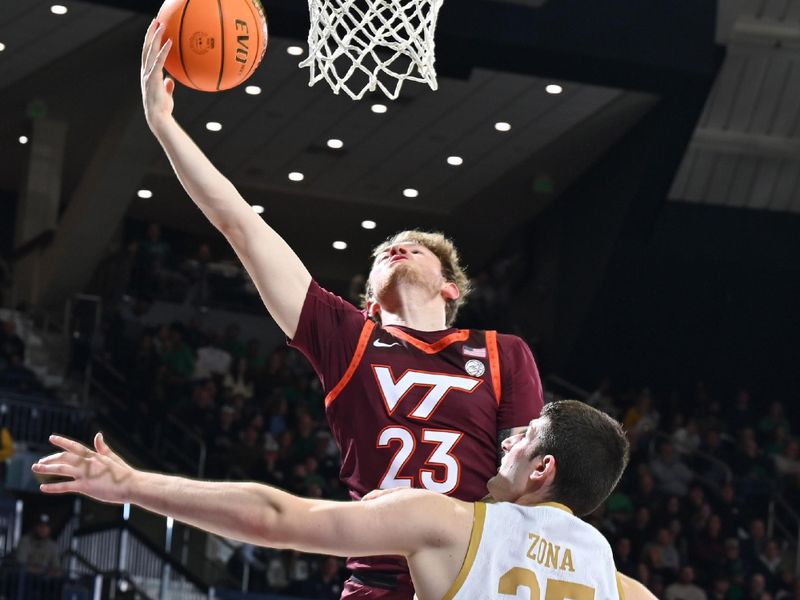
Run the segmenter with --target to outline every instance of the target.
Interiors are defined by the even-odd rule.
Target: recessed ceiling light
[[[222,124],[218,122],[212,122],[214,121],[210,122],[206,122],[206,129],[213,132],[217,132],[221,131],[222,127]]]
[[[497,131],[506,132],[510,130],[511,129],[511,125],[507,122],[497,122],[494,127]]]
[[[289,46],[287,49],[287,53],[290,55],[295,56],[299,56],[303,54],[304,53],[304,49],[302,47],[298,46]]]
[[[144,199],[148,199],[152,198],[153,194],[151,190],[145,189],[141,189],[137,191],[137,196],[140,198]]]
[[[347,247],[347,243],[343,241],[334,241],[332,245],[334,249],[339,250],[345,250]]]
[[[377,114],[381,114],[386,113],[388,109],[386,105],[377,103],[379,104],[373,104],[371,107],[372,112]]]
[[[27,136],[23,135],[19,136],[18,140],[20,144],[27,144],[29,140]]]
[[[369,230],[375,229],[376,227],[376,222],[372,220],[363,220],[361,224],[362,228]]]
[[[561,85],[555,84],[550,84],[546,86],[545,91],[550,94],[558,94],[562,93],[563,89]]]
[[[341,149],[344,145],[342,140],[333,138],[327,141],[327,146],[332,149]]]
[[[411,188],[407,188],[403,190],[403,195],[408,198],[414,198],[418,197],[419,193],[417,189]]]
[[[252,205],[252,208],[256,214],[262,214],[264,211],[264,207],[260,205]]]
[[[300,172],[290,172],[288,176],[288,177],[291,181],[298,182],[303,181],[304,177],[304,174]]]
[[[0,52],[5,50],[5,46],[6,47],[4,43],[0,42]]]
[[[55,4],[56,5],[52,5],[50,9],[53,14],[59,15],[63,15],[67,13],[68,11],[67,7],[63,5]]]
[[[450,156],[446,158],[449,165],[455,166],[459,166],[463,164],[463,158],[459,156]]]
[[[262,92],[261,87],[260,87],[256,85],[249,85],[245,87],[245,93],[249,95],[258,95]]]

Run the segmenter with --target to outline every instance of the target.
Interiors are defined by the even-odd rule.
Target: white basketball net
[[[309,56],[299,64],[310,69],[309,87],[325,78],[336,95],[343,91],[356,100],[361,99],[365,93],[379,89],[391,99],[396,99],[405,80],[426,83],[435,91],[438,87],[434,65],[434,35],[438,14],[443,0],[308,0],[311,25],[308,38]]]

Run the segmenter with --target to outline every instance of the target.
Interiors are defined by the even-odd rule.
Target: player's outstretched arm
[[[141,83],[145,116],[149,127],[163,148],[179,180],[188,194],[213,225],[224,235],[235,251],[257,287],[267,309],[287,336],[293,338],[311,277],[304,265],[284,240],[256,214],[227,178],[221,174],[173,118],[173,99],[174,81],[163,76],[163,67],[171,46],[169,39],[162,45],[164,27],[153,20],[147,32],[142,52]]]
[[[622,584],[622,590],[624,594],[624,600],[657,600],[657,598],[640,582],[620,573],[618,575]]]
[[[396,554],[410,557],[428,550],[445,549],[439,554],[451,555],[452,547],[467,549],[473,515],[473,505],[421,490],[406,490],[367,502],[338,502],[300,498],[263,484],[236,482],[209,482],[136,470],[128,465],[109,448],[99,432],[94,438],[94,450],[62,436],[51,436],[50,441],[63,451],[43,458],[31,468],[38,475],[64,477],[66,481],[42,484],[41,491],[52,494],[77,493],[108,503],[130,503],[220,535],[253,544],[344,556],[360,556]]]

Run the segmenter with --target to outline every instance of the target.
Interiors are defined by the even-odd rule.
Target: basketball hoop
[[[336,95],[343,91],[355,100],[361,99],[365,93],[379,89],[390,99],[397,99],[404,81],[408,80],[428,84],[434,91],[438,87],[434,65],[435,57],[434,33],[439,11],[443,0],[309,0],[310,26],[308,41],[309,49],[308,57],[300,63],[300,67],[309,67],[309,87],[325,78]]]

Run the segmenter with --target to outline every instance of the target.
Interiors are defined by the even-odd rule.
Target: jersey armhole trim
[[[493,389],[498,407],[501,403],[502,393],[501,369],[496,331],[486,331],[485,335],[489,358]]]
[[[624,589],[620,573],[616,571],[616,580],[619,598],[621,600],[625,600],[625,596]]]
[[[331,391],[325,396],[325,408],[329,407],[335,400],[354,375],[362,359],[368,344],[371,334],[375,327],[375,322],[371,320],[367,320],[364,325],[360,334],[356,349],[347,369],[341,379]]]
[[[482,536],[485,523],[486,511],[486,504],[482,502],[477,502],[473,503],[474,509],[473,524],[468,549],[461,568],[456,578],[448,591],[443,598],[443,600],[451,600],[458,594],[471,570],[475,560]]]

